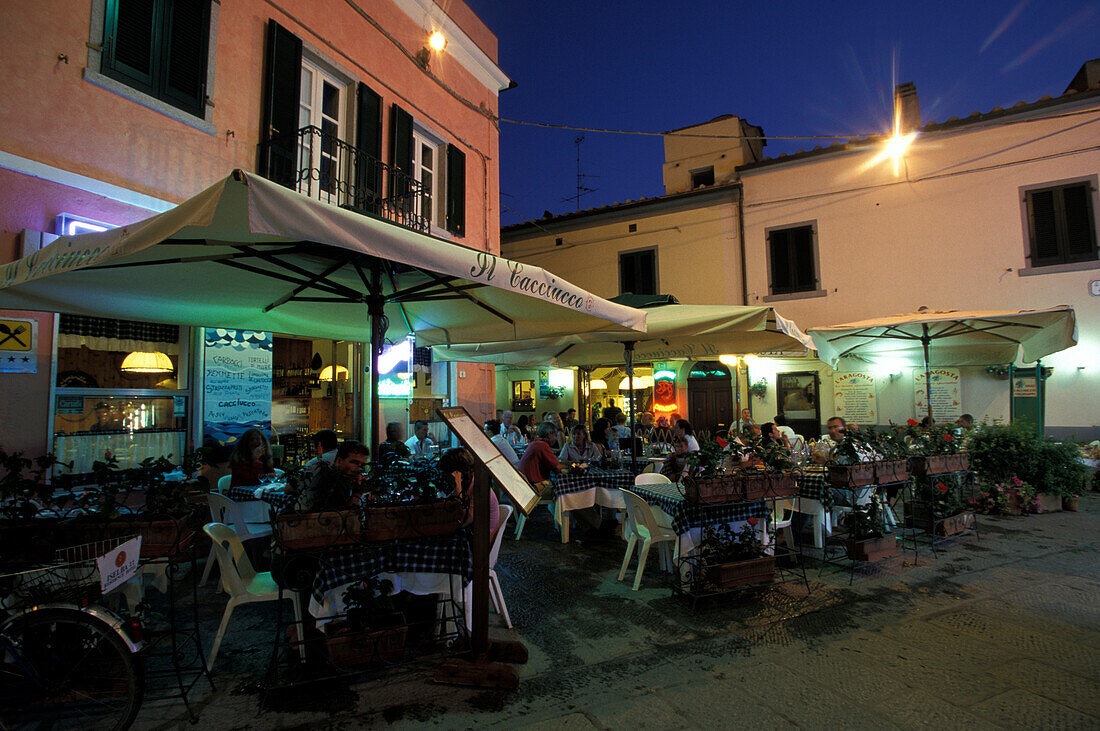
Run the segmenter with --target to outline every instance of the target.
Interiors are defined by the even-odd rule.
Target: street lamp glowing
[[[436,52],[442,52],[446,46],[446,37],[438,30],[432,32],[428,41],[429,47]]]
[[[896,133],[886,142],[885,155],[893,160],[894,164],[894,173],[898,176],[900,162],[906,151],[909,146],[916,137],[916,133],[912,133],[903,136]]]

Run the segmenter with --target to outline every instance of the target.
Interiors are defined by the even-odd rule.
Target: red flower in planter
[[[723,438],[719,436],[716,439],[717,444],[722,448],[724,448],[728,446],[728,441]]]
[[[751,526],[755,526],[758,524],[759,520],[756,518],[751,517],[747,519],[747,523]]]
[[[949,488],[945,483],[941,482],[937,482],[935,486],[936,490],[941,493],[947,492]]]
[[[910,426],[916,426],[920,425],[918,421],[912,418],[911,418],[907,420],[907,424]]]
[[[949,442],[954,441],[955,437],[951,434],[947,433],[949,434],[944,434],[944,439]]]

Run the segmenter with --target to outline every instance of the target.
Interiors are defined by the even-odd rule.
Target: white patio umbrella
[[[1019,356],[1026,362],[1038,361],[1042,357],[1071,347],[1078,342],[1074,308],[1065,305],[1040,310],[988,311],[934,311],[923,307],[916,312],[856,322],[809,329],[821,360],[836,369],[842,358],[851,357],[872,362],[887,360],[925,367],[928,388],[931,366],[968,366],[1013,363]],[[927,398],[929,415],[932,415],[931,398]]]
[[[239,170],[167,212],[114,230],[60,238],[37,252],[0,268],[0,307],[232,328],[371,342],[371,378],[376,380],[377,357],[387,335],[396,341],[412,331],[422,343],[494,341],[557,335],[606,328],[644,331],[646,313],[599,298],[536,266],[521,264],[312,199],[257,176]],[[377,389],[372,388],[372,431],[378,414]]]
[[[633,384],[633,362],[679,358],[714,359],[723,354],[801,354],[814,347],[812,340],[791,321],[781,316],[772,307],[756,306],[659,304],[647,308],[647,333],[641,334],[623,329],[598,331],[517,341],[433,347],[433,358],[515,365],[547,364],[585,367],[625,362],[627,377]],[[634,389],[630,387],[631,431],[635,428],[633,403]],[[736,408],[740,412],[739,387]]]

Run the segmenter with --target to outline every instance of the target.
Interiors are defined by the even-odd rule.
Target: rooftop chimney
[[[897,129],[897,134],[904,135],[917,131],[921,126],[919,102],[914,82],[906,82],[895,86],[895,110]]]
[[[1067,93],[1072,90],[1079,92],[1083,92],[1093,89],[1100,88],[1100,59],[1093,59],[1085,63],[1077,73],[1063,94]]]

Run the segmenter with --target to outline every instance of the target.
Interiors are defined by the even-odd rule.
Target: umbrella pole
[[[378,358],[383,345],[385,333],[383,329],[385,300],[381,293],[382,277],[381,262],[375,261],[372,266],[371,283],[371,295],[368,301],[368,311],[371,329],[369,370],[370,384],[369,432],[368,441],[372,456],[377,456],[378,441],[378,422],[380,415],[380,407],[378,389]]]
[[[741,423],[741,413],[742,409],[740,395],[740,366],[741,360],[739,356],[734,366],[735,412],[731,426],[736,434],[740,435],[743,427]]]
[[[635,341],[629,341],[624,343],[625,353],[626,369],[628,380],[628,400],[630,420],[632,465],[636,474],[637,471],[637,450],[633,448],[636,428],[635,421],[634,394],[634,369],[633,360]]]
[[[930,338],[927,324],[922,324],[923,334],[921,339],[924,357],[926,380],[926,390],[927,412],[930,425],[933,421],[933,413],[931,397],[930,358],[929,354]]]

